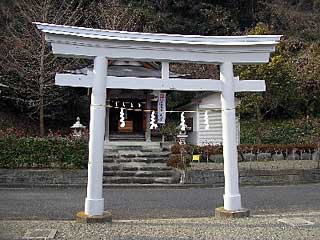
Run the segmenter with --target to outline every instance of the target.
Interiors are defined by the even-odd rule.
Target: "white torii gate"
[[[53,53],[63,57],[87,58],[94,59],[94,69],[86,75],[64,74],[56,74],[56,85],[78,87],[92,87],[90,114],[90,129],[88,175],[87,196],[85,202],[85,214],[89,217],[104,216],[104,199],[102,193],[104,139],[105,127],[105,120],[106,88],[127,89],[173,90],[186,91],[217,91],[221,93],[224,169],[225,182],[224,205],[224,210],[231,213],[238,212],[242,210],[239,182],[236,133],[235,106],[234,93],[244,91],[265,91],[265,82],[261,80],[240,80],[233,75],[233,64],[244,64],[265,63],[269,61],[270,53],[274,51],[276,44],[280,41],[281,35],[218,36],[208,36],[140,33],[119,31],[114,31],[40,23],[35,23],[40,31],[45,33],[46,40],[51,44]],[[162,63],[162,78],[113,77],[107,75],[108,59],[122,59],[146,61],[158,61]],[[220,80],[206,79],[181,79],[169,77],[169,62],[186,62],[220,64]]]

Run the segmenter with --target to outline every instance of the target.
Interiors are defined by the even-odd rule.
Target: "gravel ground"
[[[258,215],[244,219],[227,219],[205,218],[156,219],[142,220],[119,220],[112,223],[90,224],[80,224],[73,221],[0,221],[0,239],[21,239],[28,229],[58,229],[55,239],[66,239],[71,240],[75,239],[80,240],[85,239],[96,240],[94,239],[126,240],[133,239],[142,240],[151,239],[149,240],[198,239],[204,239],[208,240],[213,239],[217,240],[222,239],[320,239],[320,212],[306,212],[302,213],[296,213],[293,215]],[[301,227],[293,227],[276,221],[281,218],[295,218],[298,217],[315,223],[314,225]]]
[[[284,160],[280,161],[272,161],[256,162],[258,161],[252,162],[239,162],[239,169],[242,170],[277,170],[298,169],[298,170],[305,169],[315,169],[319,167],[319,161],[311,160]],[[191,169],[194,170],[202,170],[206,169],[219,170],[223,170],[223,163],[197,163],[193,162],[192,164],[191,162]]]

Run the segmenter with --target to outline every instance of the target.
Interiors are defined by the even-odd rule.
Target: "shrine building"
[[[160,142],[160,134],[158,130],[150,130],[150,113],[142,110],[149,109],[157,110],[157,95],[159,91],[143,90],[113,89],[107,89],[107,97],[106,104],[107,108],[106,115],[106,124],[105,141],[133,141]],[[188,129],[188,134],[187,143],[196,145],[217,144],[222,144],[222,132],[221,109],[220,92],[195,92],[194,98],[187,104],[180,107],[181,111],[186,110],[186,118]],[[110,60],[108,64],[108,74],[111,76],[120,77],[153,78],[161,78],[161,65],[152,62],[130,61]],[[75,70],[67,70],[66,73],[86,75],[93,71],[93,64],[84,68]],[[120,107],[125,108],[125,127],[120,127]],[[208,109],[209,122],[210,128],[205,130],[204,121],[204,110]],[[170,78],[184,78],[191,77],[186,74],[179,74],[170,72]],[[240,144],[240,127],[239,118],[237,115],[237,140]],[[169,95],[171,91],[167,91]]]

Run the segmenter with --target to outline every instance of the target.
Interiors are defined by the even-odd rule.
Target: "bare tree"
[[[104,29],[116,30],[129,31],[150,31],[154,30],[151,25],[147,24],[148,19],[147,14],[148,9],[142,9],[129,4],[123,4],[121,0],[112,0],[108,1],[102,1],[98,3],[96,7],[95,22],[96,27]]]
[[[44,35],[40,33],[32,23],[37,21],[44,22],[69,25],[86,24],[86,13],[90,7],[89,1],[77,0],[45,0],[41,1],[31,0],[20,0],[1,8],[1,22],[5,23],[5,28],[1,35],[0,48],[0,72],[4,80],[4,84],[8,85],[12,90],[11,95],[0,96],[3,100],[12,101],[10,102],[33,118],[39,119],[39,132],[42,137],[45,132],[45,128],[44,123],[45,117],[53,116],[56,112],[51,110],[64,104],[73,96],[71,91],[54,86],[54,73],[67,66],[74,65],[76,61],[68,59],[61,59],[57,60],[50,52],[48,46],[45,41]]]

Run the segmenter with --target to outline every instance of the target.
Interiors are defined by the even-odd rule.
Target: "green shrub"
[[[167,122],[166,124],[162,125],[160,129],[160,133],[168,140],[170,140],[174,139],[174,137],[178,134],[179,130],[177,128],[178,123],[177,125],[175,122]]]
[[[0,168],[18,168],[22,167],[29,168],[86,168],[88,157],[88,145],[87,140],[81,139],[76,139],[65,137],[48,137],[44,138],[34,137],[28,137],[9,136],[0,138]]]
[[[260,130],[262,134],[261,143],[266,144],[313,144],[319,141],[320,131],[320,119],[312,118],[305,118],[303,119],[295,119],[276,121],[274,120],[270,121],[263,121],[261,125],[264,127]],[[254,121],[247,121],[243,120],[245,121],[241,121],[240,130],[240,140],[241,144],[256,144],[260,142],[257,137],[256,130],[256,125]]]

